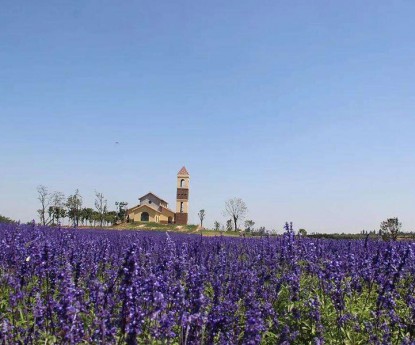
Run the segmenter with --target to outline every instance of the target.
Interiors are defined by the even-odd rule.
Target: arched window
[[[182,179],[180,183],[180,187],[185,187],[185,179]]]
[[[183,213],[183,202],[181,202],[180,205],[180,213]]]

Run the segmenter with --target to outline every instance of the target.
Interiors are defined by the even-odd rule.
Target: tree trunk
[[[237,217],[233,217],[234,221],[234,225],[235,227],[234,231],[237,231],[237,220],[238,218]]]
[[[44,227],[46,224],[46,219],[45,215],[46,211],[44,206],[42,204],[41,217],[41,222]]]

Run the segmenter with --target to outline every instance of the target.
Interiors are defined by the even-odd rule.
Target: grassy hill
[[[200,229],[198,225],[185,225],[167,224],[163,224],[152,222],[135,222],[133,223],[123,223],[118,225],[114,225],[112,228],[120,230],[146,230],[165,231],[169,231],[182,233],[197,234],[201,234],[205,236],[218,236],[222,235],[227,236],[234,236],[238,237],[240,236],[239,232],[230,232],[218,231],[212,230]]]

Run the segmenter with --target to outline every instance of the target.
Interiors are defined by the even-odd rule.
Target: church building
[[[189,188],[190,176],[185,167],[181,168],[177,175],[176,212],[174,212],[168,207],[168,203],[163,199],[151,192],[148,193],[139,198],[140,203],[136,206],[128,210],[127,214],[127,218],[130,221],[153,222],[165,224],[171,224],[186,225],[188,221]]]

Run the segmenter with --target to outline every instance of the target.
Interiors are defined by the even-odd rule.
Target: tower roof
[[[180,175],[189,175],[189,174],[185,166],[183,166],[178,173],[178,177]]]

